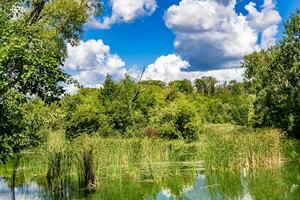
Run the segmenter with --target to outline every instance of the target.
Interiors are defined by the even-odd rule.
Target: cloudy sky
[[[64,69],[86,87],[100,87],[107,73],[111,74],[115,79],[121,78],[127,73],[134,77],[138,77],[142,69],[147,67],[143,79],[155,79],[167,82],[172,80],[186,78],[191,80],[204,75],[214,76],[220,81],[233,79],[242,80],[240,65],[243,56],[255,51],[274,45],[282,35],[283,24],[293,10],[300,8],[300,0],[104,0],[104,11],[101,17],[91,19],[86,25],[81,45],[76,47],[68,46],[69,56],[65,63]]]

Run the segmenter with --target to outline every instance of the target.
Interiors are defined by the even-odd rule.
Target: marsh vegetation
[[[71,142],[64,138],[64,134],[60,132],[50,133],[46,145],[32,151],[24,152],[20,158],[15,177],[13,179],[14,159],[0,168],[0,174],[5,178],[1,181],[2,185],[8,184],[6,194],[10,194],[10,190],[16,188],[16,195],[22,195],[27,199],[35,198],[68,199],[78,198],[97,199],[162,199],[169,198],[196,199],[200,198],[211,199],[240,199],[249,196],[260,199],[297,199],[300,191],[298,186],[299,182],[299,145],[290,141],[280,145],[281,134],[274,130],[264,130],[253,132],[243,130],[239,127],[228,125],[207,125],[205,132],[207,137],[195,142],[188,142],[181,140],[166,140],[155,138],[131,138],[127,139],[107,138],[90,135],[84,135]],[[244,138],[238,137],[239,133]],[[247,142],[250,136],[251,142]],[[289,154],[294,151],[294,155]]]

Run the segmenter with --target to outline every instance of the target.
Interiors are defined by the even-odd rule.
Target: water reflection
[[[44,199],[40,197],[39,198],[38,192],[39,194],[40,189],[39,185],[37,183],[33,182],[26,184],[25,183],[20,186],[14,188],[14,193],[12,190],[9,183],[3,178],[0,178],[0,200],[18,199],[31,200],[35,199],[33,200]]]
[[[177,175],[165,177],[160,182],[151,182],[142,180],[138,181],[126,178],[121,178],[117,180],[105,181],[101,181],[101,185],[99,190],[92,193],[86,193],[83,191],[77,191],[75,186],[69,186],[68,191],[68,195],[62,196],[58,196],[52,193],[43,177],[40,177],[34,181],[27,182],[22,179],[24,182],[15,188],[15,199],[82,199],[102,199],[117,200],[128,199],[167,200],[180,199],[194,200],[198,199],[211,200],[265,200],[282,200],[287,199],[296,200],[300,200],[300,166],[295,163],[292,165],[286,166],[281,169],[275,170],[264,170],[253,172],[246,174],[243,172],[221,172],[195,171],[193,175]],[[2,178],[0,181],[0,200],[12,199],[12,191],[10,182],[6,179]]]

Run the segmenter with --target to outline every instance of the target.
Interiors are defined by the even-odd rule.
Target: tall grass
[[[65,178],[71,176],[76,177],[80,189],[91,190],[101,187],[101,182],[105,181],[120,180],[129,178],[133,178],[138,181],[147,182],[159,182],[165,177],[172,175],[183,173],[182,170],[188,170],[189,166],[201,168],[202,162],[199,162],[201,153],[201,149],[198,143],[185,143],[185,141],[169,141],[157,139],[148,139],[150,138],[141,139],[137,138],[133,139],[126,139],[108,138],[104,139],[97,136],[90,136],[84,135],[71,142],[66,141],[59,133],[51,133],[48,139],[48,145],[47,150],[44,155],[47,165],[47,178],[52,187],[59,191],[62,185],[66,183]]]
[[[280,166],[283,161],[282,146],[283,137],[281,132],[272,129],[258,130],[242,129],[239,127],[219,125],[212,126],[206,126],[199,141],[188,143],[182,140],[175,140],[169,141],[156,138],[134,138],[130,139],[108,138],[102,138],[98,136],[88,135],[84,135],[70,142],[65,139],[63,132],[54,132],[49,134],[48,141],[46,147],[40,151],[39,160],[41,166],[40,173],[44,173],[48,181],[48,184],[52,191],[58,191],[59,196],[67,195],[69,191],[71,182],[75,181],[80,189],[85,190],[94,190],[101,187],[105,182],[118,180],[122,182],[132,178],[138,182],[161,182],[166,178],[175,175],[181,175],[195,173],[205,167],[211,169],[238,170],[243,168],[256,169],[261,167],[266,168],[274,168]]]
[[[245,168],[245,169],[272,168],[281,166],[284,160],[282,144],[284,140],[283,135],[279,130],[271,129],[252,130],[246,129],[236,129],[236,130],[220,134],[212,130],[207,132],[204,138],[205,151],[204,152],[204,158],[206,167],[213,169],[233,169],[233,170]]]
[[[251,129],[230,125],[206,125],[203,130],[197,142],[187,143],[182,140],[174,140],[170,141],[157,138],[133,138],[129,139],[113,138],[104,138],[94,135],[84,135],[72,141],[65,140],[64,132],[49,132],[47,145],[33,152],[26,152],[21,158],[17,174],[17,185],[24,182],[37,181],[41,187],[41,194],[45,191],[50,192],[53,199],[69,199],[76,193],[95,192],[100,191],[100,195],[111,197],[111,193],[115,192],[117,199],[131,190],[132,196],[145,194],[148,190],[140,191],[144,186],[155,185],[155,194],[163,188],[170,188],[174,185],[172,192],[179,195],[181,191],[177,191],[178,185],[177,180],[182,183],[181,188],[194,184],[194,177],[199,174],[205,173],[209,192],[214,198],[226,198],[230,196],[236,199],[243,198],[246,182],[247,190],[262,196],[267,195],[255,185],[258,180],[251,181],[251,177],[263,169],[272,168],[272,170],[266,170],[268,176],[268,172],[274,170],[280,171],[282,163],[286,161],[286,151],[293,157],[298,157],[300,149],[295,149],[292,142],[287,142],[280,131],[272,129]],[[12,163],[6,168],[0,166],[0,174],[12,174]],[[274,187],[279,191],[283,184],[274,183]],[[289,178],[294,178],[292,172]],[[247,172],[247,176],[243,176],[245,171]],[[256,169],[249,171],[243,169]],[[272,187],[267,187],[270,192]],[[280,191],[287,191],[285,188]]]
[[[46,147],[43,153],[45,161],[47,167],[46,178],[48,184],[48,188],[55,196],[60,197],[66,197],[69,192],[69,186],[71,181],[70,179],[73,156],[71,152],[70,146],[65,142],[64,133],[62,132],[55,132],[48,135],[48,142]]]
[[[94,139],[87,136],[85,136],[80,138],[80,140],[76,141],[72,146],[74,150],[73,149],[74,154],[75,152],[76,158],[75,162],[77,163],[76,168],[79,185],[82,188],[86,190],[93,190],[97,188],[98,180],[97,182],[96,171],[96,164],[100,164],[96,162],[95,153],[97,147],[95,141],[94,143]]]

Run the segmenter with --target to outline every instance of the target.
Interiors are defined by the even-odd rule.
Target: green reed
[[[101,188],[104,183],[108,181],[118,181],[123,182],[130,179],[139,182],[151,182],[160,183],[168,177],[183,175],[191,175],[203,170],[204,166],[210,169],[238,170],[243,169],[272,168],[276,168],[282,164],[285,160],[282,151],[282,144],[284,140],[281,132],[272,129],[258,130],[253,130],[226,125],[210,125],[205,127],[199,141],[188,143],[182,140],[164,140],[156,138],[133,138],[129,139],[113,138],[102,138],[96,135],[84,135],[72,141],[66,140],[63,132],[49,132],[47,144],[33,153],[23,157],[21,168],[26,168],[26,173],[45,177],[47,181],[47,186],[59,197],[67,195],[71,186],[75,182],[79,190],[93,190]],[[30,177],[29,174],[24,177]]]
[[[269,168],[279,167],[284,162],[283,149],[283,140],[284,142],[283,134],[279,130],[271,129],[252,130],[246,129],[235,129],[234,131],[218,133],[213,130],[208,130],[205,135],[204,140],[205,149],[204,154],[205,165],[211,169],[240,169],[244,168],[248,169]]]
[[[101,138],[97,136],[90,136],[84,135],[69,143],[61,134],[53,133],[49,133],[47,149],[44,153],[45,161],[48,169],[46,173],[47,180],[59,190],[65,182],[65,177],[76,177],[80,189],[91,190],[101,187],[101,181],[122,180],[122,179],[133,178],[138,181],[160,182],[165,176],[180,174],[182,169],[187,168],[189,164],[197,168],[201,168],[202,163],[199,162],[201,153],[198,143],[187,143],[184,141],[169,141],[157,139],[151,139],[147,138],[143,139],[135,138],[136,139]]]

